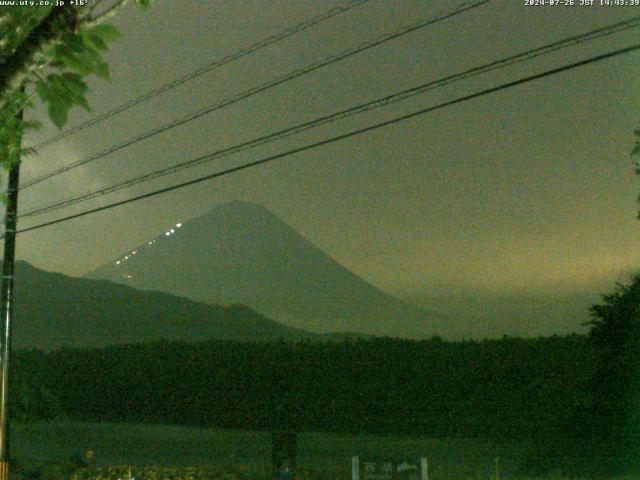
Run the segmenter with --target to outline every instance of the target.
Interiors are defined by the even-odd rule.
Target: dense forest
[[[291,428],[301,430],[325,430],[364,432],[417,433],[440,436],[461,435],[524,435],[558,428],[567,411],[584,399],[584,388],[594,370],[594,356],[585,336],[574,336],[526,340],[513,338],[492,341],[451,343],[436,338],[424,341],[377,338],[328,343],[306,341],[259,343],[215,341],[196,344],[160,342],[98,349],[65,349],[46,354],[36,351],[19,353],[15,360],[16,384],[41,397],[37,404],[41,411],[32,414],[43,415],[45,403],[52,414],[102,421],[159,422],[253,429]]]

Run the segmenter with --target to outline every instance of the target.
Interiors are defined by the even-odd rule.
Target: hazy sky
[[[147,200],[19,236],[18,256],[42,268],[79,276],[164,230],[168,225],[194,217],[222,202],[239,199],[263,204],[337,260],[382,289],[404,295],[481,291],[504,293],[570,292],[609,280],[640,265],[639,234],[635,200],[639,190],[629,153],[633,143],[632,129],[638,126],[640,52],[636,52],[487,96],[260,167]],[[523,0],[495,0],[489,4],[375,48],[214,113],[20,193],[22,211],[224,147],[390,93],[639,14],[640,8],[604,7],[526,7]],[[222,56],[339,4],[334,1],[268,0],[160,0],[145,14],[130,6],[113,20],[125,36],[109,52],[113,81],[92,80],[90,102],[97,114]],[[281,43],[200,78],[103,123],[61,141],[24,162],[23,182],[187,113],[421,18],[455,8],[457,1],[374,0]],[[153,182],[63,211],[67,214],[161,187],[418,109],[520,77],[638,42],[637,30],[579,46],[437,90],[390,107]],[[49,137],[55,130],[47,128],[26,140],[27,145]],[[63,215],[59,212],[19,223],[24,227]],[[74,110],[69,125],[88,119],[88,114]]]

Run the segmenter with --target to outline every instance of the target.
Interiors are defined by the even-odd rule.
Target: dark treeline
[[[249,429],[293,428],[299,430],[401,433],[418,433],[439,436],[529,435],[559,430],[567,413],[586,399],[586,386],[595,369],[593,352],[586,336],[574,336],[531,339],[506,338],[479,342],[414,341],[383,338],[352,340],[338,343],[302,342],[255,343],[214,341],[197,344],[161,342],[97,349],[65,349],[46,354],[35,351],[18,353],[15,359],[15,382],[24,416],[54,414],[90,420],[189,424]]]

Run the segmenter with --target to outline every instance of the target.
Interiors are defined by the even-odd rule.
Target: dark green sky
[[[80,275],[164,230],[168,225],[191,218],[223,202],[240,199],[263,204],[344,265],[383,289],[404,296],[486,293],[492,295],[570,293],[608,284],[640,264],[638,222],[635,218],[638,187],[629,155],[633,128],[638,126],[640,54],[634,53],[485,97],[274,163],[190,188],[20,236],[18,256],[46,269]],[[22,211],[158,167],[167,165],[401,89],[639,14],[640,8],[606,7],[526,7],[521,0],[496,0],[488,5],[386,44],[222,110],[21,193]],[[125,36],[110,52],[113,82],[93,81],[90,102],[98,113],[261,38],[332,7],[336,2],[291,0],[159,1],[148,14],[129,7],[113,21]],[[420,18],[456,7],[455,1],[375,0],[285,42],[187,84],[122,115],[51,146],[25,163],[24,181],[186,113]],[[387,108],[134,189],[143,192],[384,119],[549,68],[638,42],[637,30],[576,47],[531,62],[447,87]],[[65,211],[69,213],[132,195],[130,190]],[[72,126],[88,116],[77,110],[69,121]],[[49,137],[54,130],[44,129],[32,141]]]

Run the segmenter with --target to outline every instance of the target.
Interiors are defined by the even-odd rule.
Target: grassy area
[[[144,466],[185,467],[210,466],[221,472],[235,472],[241,478],[258,477],[269,468],[271,455],[270,434],[266,432],[253,432],[171,426],[59,422],[30,425],[13,425],[11,433],[12,458],[25,465],[35,465],[84,454],[88,449],[94,452],[94,467],[119,466],[132,466],[140,471]],[[438,439],[421,437],[316,433],[305,433],[298,436],[298,463],[301,471],[309,472],[309,478],[350,478],[351,457],[357,455],[367,458],[399,460],[428,457],[432,479],[487,479],[495,474],[495,458],[499,458],[501,478],[517,478],[518,469],[525,460],[530,447],[526,441],[521,442],[458,438]]]

